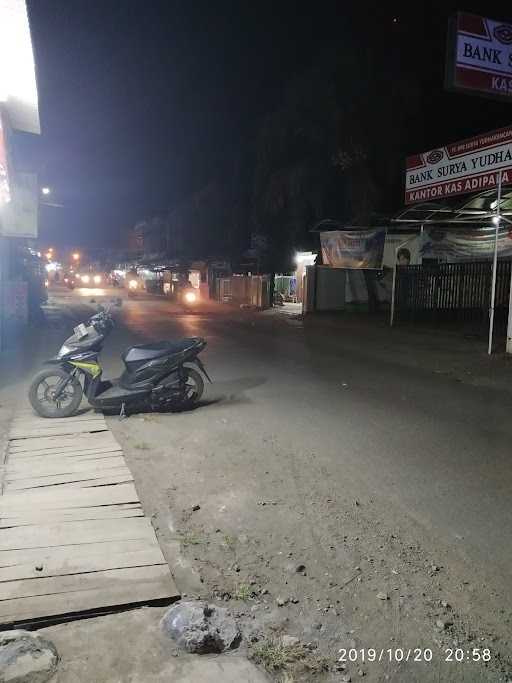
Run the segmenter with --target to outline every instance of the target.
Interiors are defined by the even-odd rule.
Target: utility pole
[[[490,311],[489,331],[488,342],[488,355],[492,355],[492,349],[494,325],[495,301],[497,272],[498,242],[499,230],[501,219],[500,209],[501,199],[502,175],[501,170],[498,173],[497,198],[496,213],[493,219],[495,226],[495,237],[494,252],[492,276]]]

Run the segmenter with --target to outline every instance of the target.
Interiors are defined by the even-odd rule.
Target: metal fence
[[[397,321],[456,321],[487,322],[489,313],[492,273],[492,261],[479,261],[444,264],[429,264],[397,267],[395,298],[395,317]],[[498,319],[504,318],[508,309],[511,267],[512,260],[499,260],[497,267],[497,274],[495,312]]]

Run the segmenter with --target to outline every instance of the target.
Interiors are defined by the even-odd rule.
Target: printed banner
[[[474,229],[450,231],[436,228],[425,231],[420,255],[424,258],[438,259],[443,262],[489,260],[493,259],[495,238],[495,227],[491,226]],[[512,258],[512,232],[509,226],[498,229],[498,258]]]
[[[434,199],[490,189],[496,186],[500,172],[503,186],[512,183],[512,127],[507,127],[407,158],[406,167],[405,203],[425,202]]]
[[[382,269],[382,263],[386,231],[383,227],[378,229],[364,230],[336,231],[320,232],[320,236],[323,264],[338,268],[361,269]]]

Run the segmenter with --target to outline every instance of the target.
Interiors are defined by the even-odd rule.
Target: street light
[[[46,186],[41,188],[41,193],[45,196],[47,196],[51,194],[51,189],[48,187]]]
[[[75,252],[72,254],[72,258],[74,261],[78,261],[80,258],[80,254],[77,252]]]

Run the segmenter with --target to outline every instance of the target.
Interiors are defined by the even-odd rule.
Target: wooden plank
[[[144,513],[140,504],[128,504],[124,505],[101,506],[86,508],[80,508],[69,510],[45,511],[44,520],[47,524],[72,521],[102,519],[114,519],[144,516]],[[12,515],[1,518],[0,523],[0,529],[14,527],[40,524],[41,520],[41,514],[36,514],[24,513],[20,511],[18,514],[14,513]]]
[[[95,446],[88,449],[83,449],[77,450],[68,448],[66,449],[45,449],[38,451],[26,451],[18,452],[9,450],[9,458],[10,462],[30,462],[37,463],[38,458],[42,461],[49,459],[53,457],[57,458],[62,456],[62,459],[72,459],[76,457],[88,458],[101,457],[109,457],[111,454],[122,453],[122,449],[118,446],[113,445],[102,447]]]
[[[43,430],[41,427],[25,428],[21,427],[11,429],[8,436],[9,440],[15,440],[33,438],[38,438],[45,436],[55,436],[104,431],[107,429],[106,425],[94,423],[95,422],[88,423],[84,422],[79,424],[74,424],[70,426],[61,426],[49,427]]]
[[[115,569],[159,565],[167,565],[160,549],[156,544],[152,546],[138,547],[133,543],[121,552],[117,552],[109,547],[102,548],[100,552],[90,553],[86,555],[53,557],[47,556],[25,564],[17,564],[13,566],[0,568],[0,592],[2,587],[2,582],[11,581],[22,581],[30,579],[38,579],[56,576],[61,576]]]
[[[80,409],[77,413],[72,416],[72,418],[57,418],[60,419],[76,419],[82,417],[91,416],[95,416],[102,417],[102,412],[96,412],[92,407],[90,408]],[[37,414],[29,404],[26,408],[18,407],[15,410],[15,416],[32,416],[41,419],[53,419],[51,418],[44,418]]]
[[[93,458],[81,458],[77,457],[73,458],[46,458],[34,463],[33,460],[25,461],[20,461],[16,460],[8,462],[7,475],[7,480],[11,481],[26,478],[41,476],[50,476],[58,474],[67,474],[75,472],[99,471],[115,467],[126,466],[126,462],[123,456],[119,454],[109,454],[109,457]]]
[[[82,450],[87,450],[99,448],[113,447],[120,448],[119,444],[114,439],[109,432],[99,432],[101,433],[88,434],[87,438],[78,436],[73,438],[65,437],[55,437],[34,439],[30,439],[15,441],[9,443],[9,453],[30,453],[36,451],[46,450],[51,452],[52,449],[66,449],[70,448],[77,451]]]
[[[133,481],[133,478],[128,468],[124,467],[118,467],[96,473],[92,472],[61,474],[51,476],[41,477],[27,478],[19,480],[6,480],[5,489],[8,493],[15,491],[31,490],[37,488],[46,488],[46,487],[75,485],[77,487],[84,487],[123,483]]]
[[[106,520],[78,521],[20,527],[4,529],[0,534],[0,550],[51,547],[108,541],[146,538],[151,539],[155,538],[155,532],[148,519],[144,517],[131,517],[122,519]]]
[[[26,493],[7,493],[0,497],[0,517],[16,509],[37,509],[41,510],[52,509],[64,509],[88,506],[104,505],[139,502],[134,485],[130,483],[112,486],[107,486],[81,491],[38,491]]]
[[[119,448],[119,444],[111,436],[109,432],[95,432],[93,433],[81,434],[70,437],[65,435],[61,437],[51,437],[54,438],[60,438],[60,443],[44,438],[24,440],[18,440],[9,442],[9,450],[13,452],[38,451],[48,451],[52,449],[58,449],[64,452],[67,450],[88,450],[95,447],[105,447],[115,445]]]
[[[129,552],[135,548],[139,550],[157,546],[156,538],[146,539],[96,542],[85,545],[72,545],[57,547],[24,549],[16,550],[0,551],[0,568],[14,567],[18,565],[44,563],[52,559],[56,562],[78,562],[80,558],[84,559],[91,555],[104,554],[108,552],[117,553]]]
[[[72,424],[79,424],[82,422],[98,422],[105,423],[105,419],[103,415],[89,414],[87,415],[63,418],[46,418],[37,416],[27,417],[29,416],[16,417],[15,415],[11,423],[19,425],[35,425],[45,428],[53,424],[55,425]]]
[[[158,600],[173,600],[179,596],[167,566],[155,566],[129,569],[111,570],[80,575],[80,579],[72,579],[74,587],[65,592],[60,591],[54,594],[8,599],[0,602],[0,618],[3,623],[13,623],[58,615],[71,614],[124,605],[145,604]],[[83,577],[95,577],[87,580]],[[25,582],[31,584],[33,580]]]
[[[8,581],[0,584],[0,610],[3,602],[23,598],[30,598],[38,596],[52,596],[64,593],[68,594],[72,592],[105,587],[123,584],[128,588],[132,586],[135,581],[140,578],[161,577],[165,576],[169,571],[167,567],[160,564],[153,564],[145,567],[134,567],[111,569],[73,574],[23,580]]]
[[[126,463],[122,457],[110,458],[82,462],[84,461],[61,463],[54,462],[49,464],[47,469],[40,467],[32,469],[26,467],[14,469],[8,468],[4,478],[7,483],[20,483],[31,480],[36,480],[42,484],[47,484],[52,483],[54,477],[69,476],[85,476],[90,477],[99,476],[110,473],[121,473],[121,470],[129,472]]]
[[[84,421],[96,421],[105,422],[104,416],[100,414],[90,413],[81,415],[64,418],[45,418],[34,415],[22,415],[24,416],[15,415],[11,423],[18,426],[28,425],[47,426],[51,424],[55,424],[59,425],[63,424],[78,423]]]

